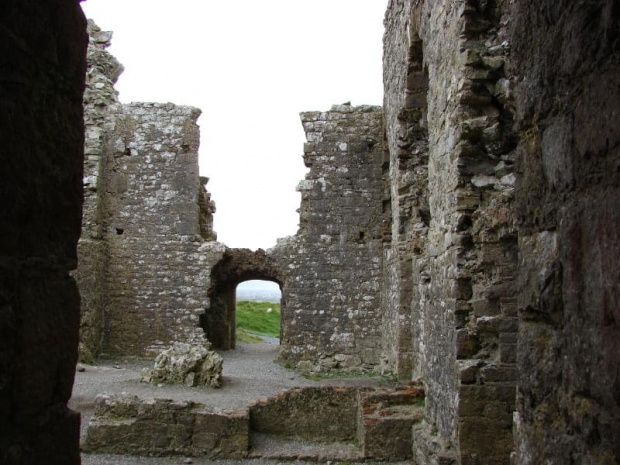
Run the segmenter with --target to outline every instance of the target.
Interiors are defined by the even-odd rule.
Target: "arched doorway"
[[[228,249],[220,260],[213,268],[211,274],[211,285],[208,293],[210,301],[210,305],[201,317],[201,325],[205,332],[207,338],[217,349],[234,349],[236,344],[236,289],[239,284],[251,280],[269,281],[277,284],[282,290],[283,282],[277,262],[263,250],[253,251],[246,249]],[[284,300],[281,299],[281,311],[284,311]]]

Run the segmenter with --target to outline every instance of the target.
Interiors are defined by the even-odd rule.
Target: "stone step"
[[[284,460],[298,460],[323,462],[328,461],[351,462],[358,462],[364,460],[357,444],[350,442],[317,443],[253,432],[250,436],[250,449],[248,458],[255,459]]]
[[[290,389],[268,399],[256,403],[249,407],[250,428],[253,432],[283,437],[298,438],[304,441],[317,442],[351,441],[356,439],[358,430],[358,387],[317,386]]]
[[[382,460],[408,460],[412,458],[412,431],[413,425],[423,420],[424,414],[424,391],[420,386],[411,385],[394,388],[378,388],[366,391],[359,391],[359,412],[358,431],[361,450],[364,457]]]

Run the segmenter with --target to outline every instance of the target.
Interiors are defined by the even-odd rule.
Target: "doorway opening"
[[[236,341],[242,343],[267,343],[276,345],[280,344],[281,328],[281,291],[278,283],[260,280],[251,280],[238,284],[236,291],[236,309],[235,313],[236,319]]]
[[[280,314],[285,311],[281,291],[283,287],[283,281],[279,267],[275,260],[263,250],[253,251],[246,249],[227,249],[220,261],[212,268],[209,295],[210,304],[201,317],[201,324],[207,338],[216,349],[226,350],[235,348],[237,339],[237,300],[253,301],[276,300],[271,305],[264,305],[264,319],[260,314],[260,310],[250,314],[249,306],[244,304],[242,322],[247,325],[248,318],[259,325],[265,319],[270,318],[275,320],[275,315],[269,315],[276,311],[276,305],[279,301],[278,307]],[[274,323],[266,327],[270,334],[277,334],[278,344],[282,335],[279,322],[274,330]],[[246,328],[246,332],[257,332]],[[236,298],[238,293],[241,299]]]

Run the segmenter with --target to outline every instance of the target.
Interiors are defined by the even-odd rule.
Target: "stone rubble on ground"
[[[184,343],[175,343],[169,348],[164,350],[157,356],[152,370],[144,369],[140,381],[155,384],[183,384],[190,387],[203,386],[209,386],[213,388],[221,388],[222,378],[223,358],[211,349],[211,344],[206,341],[205,345],[195,345]]]

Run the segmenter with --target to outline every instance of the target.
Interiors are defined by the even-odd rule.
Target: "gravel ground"
[[[97,366],[81,365],[83,372],[77,371],[70,407],[82,413],[82,435],[84,435],[89,420],[93,413],[95,397],[99,394],[127,393],[144,399],[155,398],[163,398],[177,400],[189,400],[202,403],[216,411],[230,411],[245,408],[257,400],[266,399],[283,391],[295,387],[325,385],[377,385],[380,381],[366,378],[358,379],[347,378],[318,381],[309,380],[273,362],[278,353],[278,345],[267,343],[263,344],[239,344],[235,350],[220,352],[224,360],[223,385],[220,389],[202,387],[190,388],[178,385],[163,385],[157,386],[140,382],[141,368],[152,367],[152,360],[132,359],[101,361]],[[226,461],[212,461],[194,458],[154,458],[83,454],[83,465],[140,465],[144,464],[163,465],[173,465],[186,463],[207,464],[219,463],[232,465],[253,463],[268,465],[282,462],[264,460]],[[304,462],[289,462],[287,464]]]
[[[211,460],[199,458],[175,457],[144,457],[111,455],[102,455],[82,454],[82,465],[181,465],[185,464],[204,465],[296,465],[316,465],[316,461],[311,462],[295,460],[296,461],[281,461],[257,459],[235,460]]]

